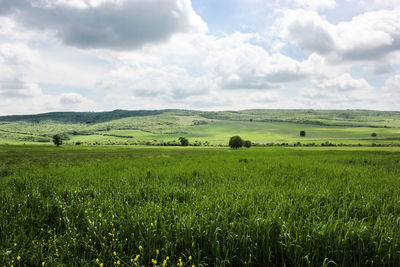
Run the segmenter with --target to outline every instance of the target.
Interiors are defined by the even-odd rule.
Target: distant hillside
[[[231,135],[239,135],[246,139],[260,144],[273,143],[295,143],[299,142],[318,143],[329,141],[337,143],[362,144],[375,144],[400,143],[400,111],[343,110],[253,110],[231,111],[201,111],[168,109],[170,110],[117,110],[106,112],[56,112],[33,115],[0,116],[0,144],[9,143],[50,143],[53,134],[62,134],[65,144],[73,144],[77,143],[90,145],[97,144],[155,144],[177,142],[178,138],[182,136],[187,137],[190,142],[198,144],[225,144]],[[306,137],[299,137],[299,131],[306,131]]]
[[[53,112],[40,114],[28,115],[21,115],[1,116],[0,121],[5,121],[9,122],[20,121],[39,122],[43,120],[50,120],[62,122],[75,123],[97,123],[109,121],[129,117],[133,117],[144,116],[157,115],[166,111],[164,110],[137,110],[133,111],[123,110],[113,110],[115,111],[97,112]]]
[[[323,120],[357,122],[375,122],[384,121],[388,119],[396,120],[400,120],[400,111],[385,111],[363,110],[295,110],[296,109],[285,110],[276,109],[270,110],[260,109],[236,111],[200,111],[186,110],[166,109],[164,110],[119,110],[99,112],[52,112],[39,114],[19,115],[0,116],[0,122],[9,122],[22,121],[37,122],[51,120],[59,122],[74,123],[84,123],[93,124],[131,117],[153,116],[168,112],[183,116],[197,115],[208,119],[229,120],[250,120],[248,119],[260,120],[302,122],[314,124],[317,120],[321,125]]]

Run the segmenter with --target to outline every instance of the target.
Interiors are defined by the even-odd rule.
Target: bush
[[[252,145],[251,141],[250,140],[246,140],[245,142],[244,140],[244,145],[246,148],[250,148]]]
[[[189,144],[188,138],[187,140],[185,137],[179,137],[179,140],[182,146],[188,146]]]
[[[301,132],[300,130],[300,135],[301,137],[305,137],[306,135],[306,133],[303,129]]]
[[[244,143],[241,137],[239,136],[232,136],[229,141],[229,146],[234,149],[237,149],[243,146],[243,142]]]
[[[372,133],[371,135],[372,137],[376,137],[378,135],[376,133]]]

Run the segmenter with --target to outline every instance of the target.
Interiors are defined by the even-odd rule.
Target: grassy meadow
[[[394,146],[383,151],[376,148],[291,148],[273,147],[232,150],[227,148],[209,147],[68,146],[30,145],[24,146],[2,145],[0,149],[0,265],[9,266],[190,266],[398,266],[400,259],[400,150]]]

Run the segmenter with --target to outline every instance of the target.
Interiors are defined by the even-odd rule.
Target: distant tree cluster
[[[193,121],[193,125],[203,125],[208,124],[208,122],[204,120],[193,120],[192,123]]]
[[[187,140],[185,137],[179,137],[179,140],[181,144],[181,146],[188,146],[189,144],[188,138]]]
[[[229,146],[234,149],[237,149],[243,147],[250,148],[252,144],[250,140],[244,140],[239,136],[232,136],[229,141]]]

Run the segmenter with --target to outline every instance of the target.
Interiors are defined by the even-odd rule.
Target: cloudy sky
[[[214,110],[261,108],[365,109],[400,110],[400,0],[159,0],[0,0],[0,115],[35,113],[54,111],[98,111],[118,109],[161,109],[168,108]]]

